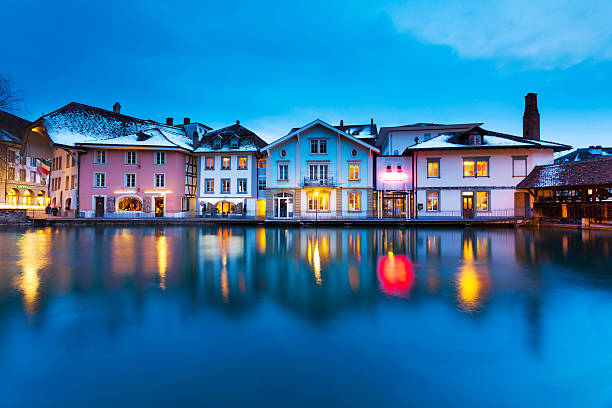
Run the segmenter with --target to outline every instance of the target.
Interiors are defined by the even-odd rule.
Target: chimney
[[[236,125],[240,125],[240,120],[236,120]]]
[[[120,113],[121,106],[119,102],[115,102],[115,104],[113,106],[113,112],[116,113]]]
[[[166,125],[171,126],[173,126],[173,119],[172,117],[168,117],[167,119],[166,117]]]
[[[185,125],[190,124],[190,118],[186,117],[184,119],[184,123]]]
[[[525,109],[523,119],[523,137],[527,139],[536,140],[540,140],[540,116],[538,111],[537,102],[537,93],[528,93],[525,97]]]
[[[371,133],[369,134],[374,135],[374,122],[373,118],[371,118],[370,127],[370,131]]]
[[[341,119],[340,124],[341,127],[344,126],[343,119],[342,121]]]
[[[588,153],[594,155],[602,155],[603,151],[601,144],[596,146],[589,146],[588,149]]]
[[[198,147],[199,143],[199,135],[197,130],[195,130],[192,134],[192,139],[193,147],[194,149]]]

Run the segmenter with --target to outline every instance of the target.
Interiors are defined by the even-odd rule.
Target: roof
[[[208,132],[203,135],[201,139],[198,147],[195,151],[199,153],[204,152],[221,152],[244,151],[257,151],[265,147],[268,144],[256,134],[250,130],[237,123],[236,124]],[[238,140],[238,148],[231,148],[231,140]],[[215,147],[215,140],[220,142],[219,147]]]
[[[583,186],[606,185],[612,186],[612,157],[605,157],[603,158],[558,164],[536,166],[527,177],[518,184],[517,189],[545,188],[578,187]]]
[[[559,157],[554,160],[555,163],[559,163],[577,161],[586,160],[608,156],[612,156],[612,147],[591,146],[587,148],[579,148],[565,155]]]
[[[390,127],[381,127],[378,133],[379,146],[383,146],[390,132],[404,131],[411,132],[409,131],[415,132],[416,131],[420,132],[430,130],[467,130],[482,125],[483,123],[448,124],[424,123],[416,123],[407,125]]]
[[[570,146],[548,141],[526,139],[522,137],[485,130],[479,126],[477,126],[465,132],[454,132],[440,135],[427,141],[408,147],[407,151],[414,150],[418,151],[429,150],[468,149],[512,148],[546,148],[558,151],[567,150],[571,148]],[[470,135],[478,135],[482,136],[482,144],[469,144]]]
[[[376,124],[364,124],[362,125],[345,125],[333,126],[341,131],[361,139],[368,138],[377,137],[377,128]]]
[[[345,137],[359,145],[375,152],[380,153],[379,149],[360,139],[347,133],[340,130],[336,127],[329,124],[319,119],[313,121],[300,128],[294,128],[286,135],[269,144],[263,150],[268,150],[278,145],[295,136],[299,133],[303,132],[310,128],[317,126],[322,126]]]
[[[16,143],[22,143],[24,139],[26,127],[30,125],[30,122],[22,118],[5,111],[0,110],[0,141],[6,141]]]
[[[71,102],[63,107],[40,118],[36,122],[41,122],[52,142],[57,145],[72,147],[92,145],[119,146],[137,146],[178,148],[188,150],[193,150],[193,142],[185,133],[184,129],[178,126],[169,126],[150,120],[136,118],[100,108],[75,102]]]

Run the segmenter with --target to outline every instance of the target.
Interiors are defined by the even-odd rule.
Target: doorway
[[[95,197],[95,217],[104,217],[104,197]]]
[[[162,197],[156,197],[154,198],[155,206],[155,217],[163,217],[164,215],[164,198]]]
[[[462,212],[463,218],[473,218],[474,216],[474,193],[472,192],[463,192],[462,194],[463,208]]]
[[[274,200],[275,205],[274,212],[274,216],[280,218],[289,218],[293,217],[293,198],[292,194],[286,193],[280,193],[275,195]]]

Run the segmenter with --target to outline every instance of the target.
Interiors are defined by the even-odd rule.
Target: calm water
[[[612,407],[612,234],[558,230],[386,229],[284,229],[199,227],[195,228],[100,228],[0,230],[0,407],[219,406],[518,406],[577,406]]]

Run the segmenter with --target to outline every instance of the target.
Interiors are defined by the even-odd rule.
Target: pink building
[[[78,213],[86,217],[146,217],[161,216],[172,217],[193,216],[195,212],[197,164],[193,151],[193,143],[200,136],[194,133],[193,138],[186,137],[185,125],[175,126],[135,118],[120,114],[120,106],[116,103],[113,111],[106,110],[73,102],[37,120],[30,131],[48,135],[54,152],[53,157],[50,188],[52,206],[70,215]]]

